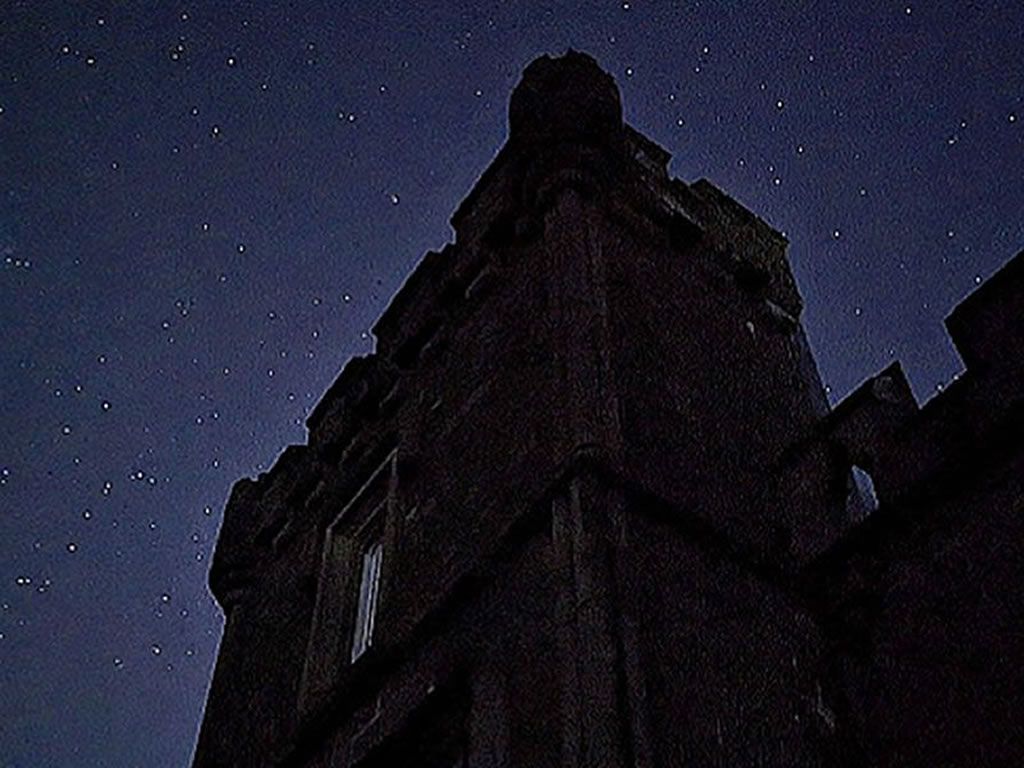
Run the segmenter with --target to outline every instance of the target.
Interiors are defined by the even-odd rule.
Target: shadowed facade
[[[919,409],[897,364],[878,374],[830,411],[800,323],[802,305],[779,233],[704,179],[690,184],[667,176],[668,153],[624,123],[615,81],[583,54],[530,63],[510,100],[508,141],[453,217],[454,242],[423,258],[374,327],[376,352],[350,360],[308,420],[309,444],[289,447],[267,474],[237,482],[227,507],[209,581],[227,619],[194,766],[516,767],[521,766],[958,766],[1024,763],[1020,706],[1024,564],[1024,253],[955,309],[947,324],[968,369],[948,390]]]

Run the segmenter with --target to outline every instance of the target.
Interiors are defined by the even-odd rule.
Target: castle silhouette
[[[830,410],[800,322],[802,303],[780,234],[705,179],[689,184],[667,176],[668,153],[623,122],[618,87],[589,56],[571,52],[531,62],[510,99],[508,141],[453,216],[455,242],[425,256],[376,323],[376,352],[351,359],[308,419],[309,444],[289,447],[269,472],[233,487],[209,577],[227,619],[194,766],[524,767],[551,766],[1020,766],[1024,757],[1024,252],[954,309],[946,324],[967,369],[948,389],[919,408],[898,363],[875,375]]]

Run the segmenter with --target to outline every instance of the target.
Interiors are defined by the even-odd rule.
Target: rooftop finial
[[[509,110],[510,137],[513,142],[542,142],[572,139],[588,141],[615,139],[620,134],[623,124],[619,91],[611,75],[601,69],[592,57],[569,49],[564,56],[553,58],[546,55],[536,59],[528,65],[511,98]]]

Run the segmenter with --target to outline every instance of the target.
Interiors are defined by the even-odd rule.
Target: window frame
[[[395,553],[396,529],[398,448],[393,446],[365,477],[363,484],[342,502],[340,510],[325,528],[321,544],[321,559],[312,626],[309,638],[299,697],[301,711],[310,712],[340,681],[348,668],[363,661],[372,647],[379,644],[381,629],[388,599],[390,577],[395,570],[389,566]],[[358,654],[354,654],[355,624],[357,618],[363,554],[372,540],[381,545],[370,642]]]

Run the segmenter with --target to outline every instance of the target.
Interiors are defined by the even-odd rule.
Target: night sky
[[[618,79],[628,121],[673,153],[672,174],[690,181],[705,176],[788,235],[792,264],[807,304],[804,321],[832,402],[896,358],[903,362],[919,400],[932,396],[962,368],[941,324],[950,309],[1024,245],[1024,3],[1013,2],[504,2],[65,2],[5,0],[0,9],[0,407],[0,766],[186,766],[191,756],[223,621],[205,583],[223,506],[233,480],[265,471],[287,444],[305,441],[304,418],[350,356],[373,349],[368,328],[424,252],[451,240],[448,217],[504,142],[508,93],[531,58],[571,47],[591,53]]]

